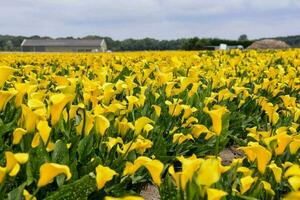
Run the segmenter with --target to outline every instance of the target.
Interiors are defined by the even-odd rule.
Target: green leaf
[[[27,183],[25,182],[15,189],[11,191],[6,195],[8,195],[7,200],[23,200],[23,191]]]
[[[97,184],[95,178],[94,178],[89,175],[87,175],[72,183],[65,185],[61,186],[56,192],[50,194],[45,200],[70,200],[68,199],[77,200],[83,200],[88,199],[88,196],[97,189]]]

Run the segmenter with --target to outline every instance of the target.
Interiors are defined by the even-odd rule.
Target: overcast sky
[[[92,35],[109,36],[114,39],[137,38],[151,37],[159,39],[171,39],[196,36],[201,37],[216,37],[234,39],[243,33],[247,34],[249,38],[256,38],[276,36],[295,35],[300,34],[300,0],[0,0],[0,34],[24,35],[28,36],[33,35],[37,35],[57,37],[64,36],[77,36]]]

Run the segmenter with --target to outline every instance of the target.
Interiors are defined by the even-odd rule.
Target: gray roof
[[[104,41],[103,39],[97,40],[93,40],[75,39],[26,39],[22,42],[21,46],[48,46],[61,47],[59,46],[68,47],[99,47]]]

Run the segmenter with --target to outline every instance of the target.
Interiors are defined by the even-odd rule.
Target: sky
[[[29,36],[34,35],[57,37],[61,37],[70,36],[79,37],[87,35],[94,35],[107,36],[120,40],[128,38],[142,38],[149,37],[159,39],[174,39],[186,37],[216,37],[230,39],[236,39],[242,34],[247,34],[249,39],[255,39],[264,37],[268,37],[292,35],[300,35],[300,0],[0,0],[0,34],[21,35]]]

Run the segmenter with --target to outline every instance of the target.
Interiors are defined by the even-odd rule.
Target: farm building
[[[99,40],[95,40],[73,39],[26,39],[21,43],[21,48],[23,52],[104,52],[107,50],[107,46],[105,40],[103,39]]]

